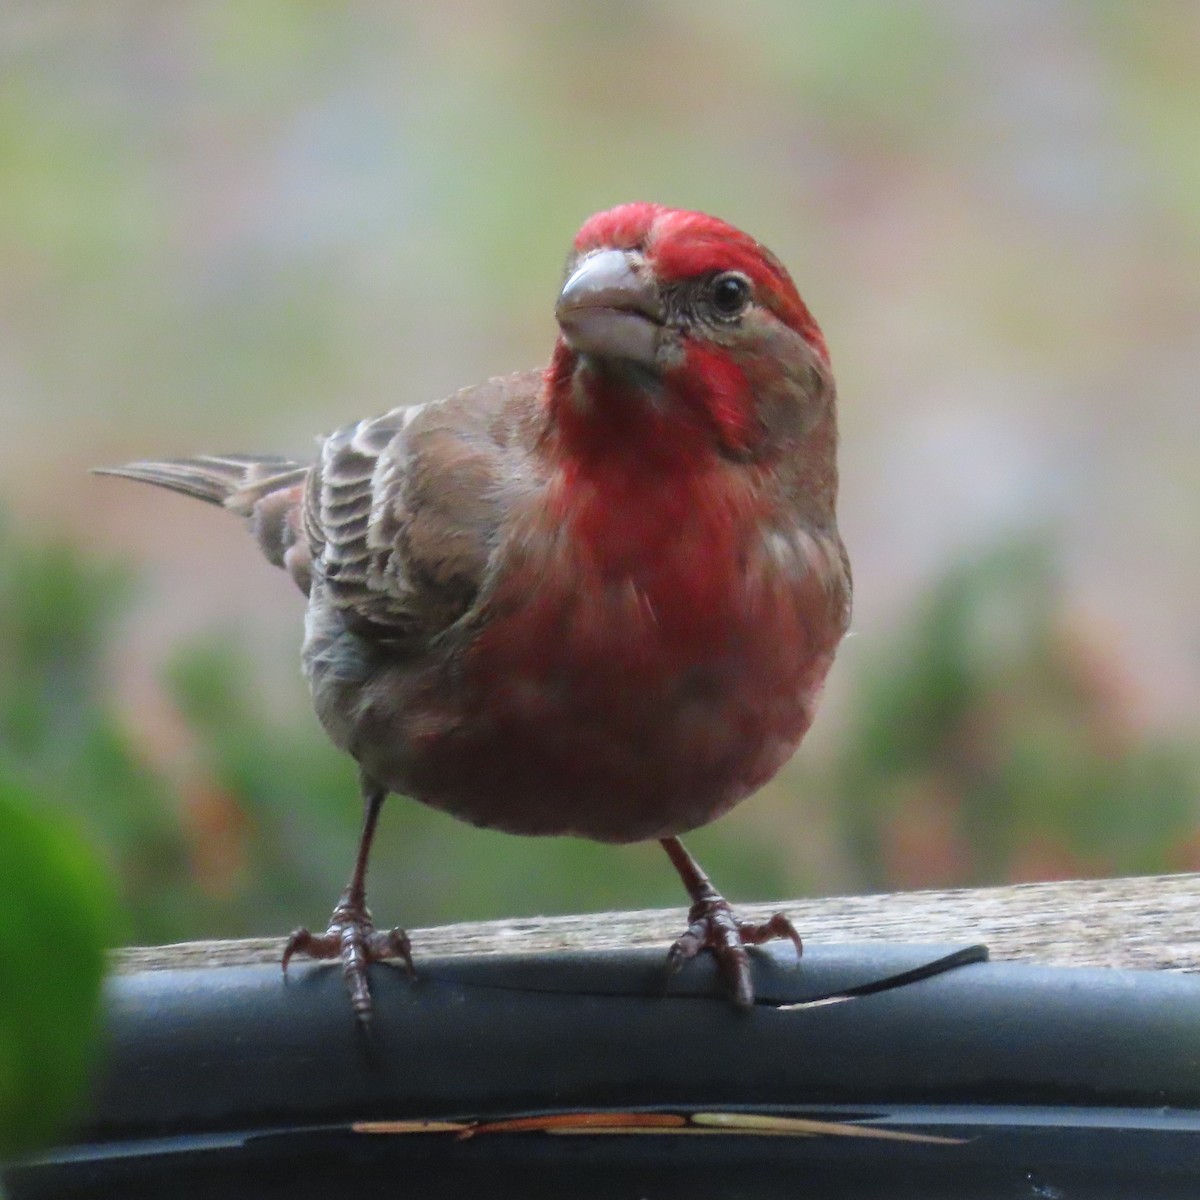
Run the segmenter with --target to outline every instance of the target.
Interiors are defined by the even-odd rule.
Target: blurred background
[[[763,793],[689,844],[734,899],[1200,868],[1200,395],[1200,5],[1093,0],[564,3],[536,0],[435,5],[7,0],[0,24],[0,782],[77,831],[114,878],[124,914],[108,936],[130,942],[273,933],[323,921],[350,867],[359,815],[353,765],[327,746],[297,668],[303,604],[287,578],[262,563],[238,521],[193,502],[86,472],[133,458],[234,450],[308,454],[316,433],[548,358],[561,265],[574,230],[590,212],[634,198],[711,211],[752,232],[784,259],[827,334],[842,394],[842,527],[855,567],[858,606],[817,723],[795,761]],[[371,903],[383,922],[415,925],[503,915],[678,904],[684,895],[657,846],[617,848],[485,834],[398,798],[386,809],[373,865]]]

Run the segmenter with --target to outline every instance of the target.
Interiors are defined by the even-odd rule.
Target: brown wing
[[[402,409],[342,429],[326,440],[306,489],[304,525],[325,597],[345,614],[351,627],[368,627],[374,637],[386,640],[427,639],[454,623],[471,607],[482,585],[512,491],[519,484],[522,457],[517,444],[530,422],[541,380],[540,372],[532,372],[495,380],[434,403]]]

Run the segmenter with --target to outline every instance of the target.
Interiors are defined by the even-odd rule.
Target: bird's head
[[[785,268],[771,252],[745,233],[710,215],[634,202],[592,216],[577,233],[555,312],[561,333],[548,374],[549,395],[566,422],[586,427],[608,424],[617,411],[642,409],[660,429],[673,423],[736,457],[760,457],[812,427],[833,401],[825,340]]]

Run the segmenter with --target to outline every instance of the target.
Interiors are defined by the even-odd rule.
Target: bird
[[[591,215],[574,238],[554,310],[558,330],[548,364],[347,425],[319,441],[315,461],[239,454],[145,461],[98,470],[193,496],[242,516],[266,560],[286,571],[307,599],[301,660],[317,715],[330,739],[358,763],[364,816],[353,870],[324,931],[294,930],[282,955],[341,961],[354,1015],[370,1028],[369,964],[395,957],[414,973],[408,934],[376,927],[365,898],[368,862],[382,803],[389,794],[406,796],[478,826],[529,836],[576,836],[610,844],[659,840],[691,898],[686,927],[666,956],[669,969],[710,950],[727,993],[740,1008],[755,1003],[748,947],[777,938],[803,944],[785,913],[758,924],[740,919],[680,840],[763,787],[791,757],[808,728],[851,611],[851,566],[838,532],[836,391],[824,336],[781,261],[754,238],[712,215],[636,201]]]

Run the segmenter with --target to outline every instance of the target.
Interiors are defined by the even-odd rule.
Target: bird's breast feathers
[[[714,709],[766,703],[800,706],[822,677],[843,630],[845,610],[836,537],[828,541],[797,524],[766,522],[740,504],[740,498],[710,494],[702,498],[585,497],[573,508],[553,496],[533,517],[543,528],[518,532],[517,541],[536,550],[504,555],[510,566],[486,598],[488,621],[465,653],[468,676],[483,688],[511,689],[518,681],[581,711],[591,706],[641,712],[647,705],[704,696]]]

